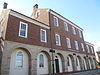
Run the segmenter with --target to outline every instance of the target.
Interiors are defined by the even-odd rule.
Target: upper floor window
[[[67,43],[67,47],[70,48],[71,48],[71,46],[70,39],[68,38],[66,38]]]
[[[80,30],[79,29],[79,34],[80,38],[82,38],[82,34]]]
[[[60,40],[60,35],[56,34],[55,37],[56,41],[56,45],[60,45],[59,46],[61,45]]]
[[[40,16],[40,12],[38,10],[36,13],[36,17],[39,17]]]
[[[41,28],[40,33],[41,42],[47,42],[46,35],[46,30],[42,29]]]
[[[76,34],[76,32],[75,27],[72,26],[72,31],[75,36]]]
[[[40,54],[39,59],[39,67],[44,67],[44,58],[43,54]]]
[[[83,43],[81,43],[82,50],[85,51]]]
[[[22,51],[17,51],[16,54],[16,65],[15,63],[16,67],[17,68],[22,68],[23,66],[23,55]]]
[[[76,50],[79,50],[78,43],[76,40],[75,43]]]
[[[89,53],[90,52],[89,47],[90,46],[86,45],[88,52]]]
[[[20,22],[19,32],[19,36],[27,38],[27,34],[28,24],[23,22]]]
[[[68,25],[65,21],[64,23],[64,27],[65,31],[68,31]]]
[[[54,26],[59,26],[58,22],[58,18],[54,16]]]
[[[94,53],[94,50],[92,46],[91,48],[91,52]]]

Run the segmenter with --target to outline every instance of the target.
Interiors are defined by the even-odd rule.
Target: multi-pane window
[[[72,31],[75,36],[76,34],[76,32],[75,27],[72,26]]]
[[[88,52],[89,53],[90,52],[89,47],[90,46],[86,45]]]
[[[44,67],[44,58],[43,54],[40,54],[39,59],[39,67]]]
[[[15,63],[16,67],[17,68],[22,68],[23,66],[23,55],[22,51],[17,51],[16,54],[16,65]]]
[[[27,32],[28,24],[23,22],[20,22],[19,35],[19,36],[27,38]]]
[[[82,50],[85,51],[83,43],[81,43]]]
[[[67,43],[67,47],[70,48],[71,48],[71,46],[70,39],[68,38],[66,38]]]
[[[46,30],[42,29],[41,28],[40,33],[41,42],[47,42],[46,35]]]
[[[60,45],[59,46],[61,45],[60,40],[60,35],[56,34],[55,37],[56,41],[56,45]]]
[[[68,25],[65,21],[64,23],[64,27],[65,31],[68,31]]]
[[[78,43],[76,40],[75,43],[76,50],[79,50]]]
[[[80,30],[79,29],[79,34],[80,38],[82,38],[82,34]]]
[[[54,26],[59,26],[58,21],[58,19],[55,15],[54,17]]]

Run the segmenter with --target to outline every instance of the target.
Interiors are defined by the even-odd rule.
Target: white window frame
[[[40,36],[41,42],[47,42],[46,30],[42,29],[40,29]],[[44,31],[45,32],[44,37],[45,40],[42,40],[42,31]]]
[[[58,21],[58,19],[55,15],[54,17],[54,26],[58,26],[57,27],[59,26]],[[55,19],[56,19],[57,20],[55,20]],[[55,22],[56,21],[56,24]]]
[[[91,52],[94,53],[93,47],[91,47]]]
[[[84,45],[85,44],[81,43],[82,50],[85,51]]]
[[[40,16],[40,11],[36,11],[36,18]]]
[[[55,34],[56,45],[61,46],[60,37],[60,35],[59,34]],[[58,37],[58,41],[57,38],[56,37]]]
[[[21,51],[17,51],[16,54],[15,66],[15,68],[19,69],[22,68],[23,68],[23,59],[24,57],[23,56],[23,52]],[[21,62],[20,63],[22,66],[19,66],[18,63],[18,58],[19,60],[18,56],[16,55],[20,52],[22,52],[22,58],[20,58],[21,60],[20,59]]]
[[[71,48],[71,43],[69,38],[66,38],[67,46],[69,48]]]
[[[76,31],[75,27],[72,26],[72,31],[74,35],[76,35]]]
[[[75,41],[75,44],[76,50],[79,50],[78,41]]]
[[[82,32],[79,30],[78,29],[80,38],[82,38]]]
[[[86,45],[88,52],[89,54],[90,52],[89,47],[90,46]]]
[[[21,21],[20,22],[19,31],[19,36],[22,37],[27,38],[28,28],[28,24]],[[25,36],[23,36],[20,34],[21,32],[21,24],[25,24],[26,26],[26,31],[25,29],[26,33],[25,31]]]
[[[64,27],[65,31],[68,31],[68,23],[64,22]]]

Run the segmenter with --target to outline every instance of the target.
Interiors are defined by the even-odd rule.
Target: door
[[[55,59],[56,69],[56,73],[59,73],[59,60],[57,59]]]

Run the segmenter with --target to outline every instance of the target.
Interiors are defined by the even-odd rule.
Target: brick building
[[[96,69],[96,62],[95,55],[94,51],[93,44],[92,44],[88,42],[84,41],[83,33],[83,29],[78,26],[69,20],[62,16],[56,12],[50,9],[46,9],[38,8],[38,7],[37,3],[34,7],[33,13],[32,13],[31,17],[29,17],[11,9],[8,9],[5,7],[2,12],[0,19],[0,55],[0,63],[1,75],[36,75],[53,73],[66,72],[82,71],[83,70]]]

